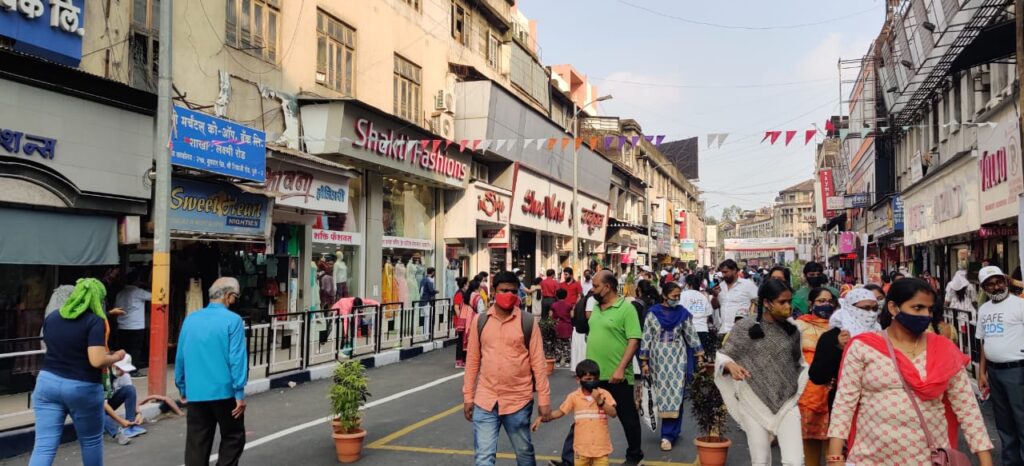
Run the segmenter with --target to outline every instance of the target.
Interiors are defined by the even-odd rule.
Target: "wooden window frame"
[[[317,83],[347,96],[355,97],[356,53],[356,30],[342,21],[322,10],[317,10],[317,58],[316,79]]]

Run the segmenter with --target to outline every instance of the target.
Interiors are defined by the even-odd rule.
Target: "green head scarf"
[[[103,308],[103,301],[106,295],[106,289],[102,282],[94,278],[84,278],[78,280],[72,293],[59,310],[60,315],[66,319],[76,319],[87,311],[91,311],[102,319],[106,320],[106,315]]]

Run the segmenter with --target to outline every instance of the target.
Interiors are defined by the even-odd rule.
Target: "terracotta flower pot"
[[[702,466],[723,466],[726,464],[728,448],[731,446],[731,440],[721,437],[698,437],[694,441],[698,451],[699,464]]]
[[[547,374],[549,375],[553,374],[556,360],[553,358],[547,358],[546,361]]]
[[[330,421],[330,424],[332,428],[333,433],[344,433],[340,421],[335,419]],[[356,427],[361,429],[361,419],[358,420]]]
[[[363,446],[363,442],[366,436],[366,431],[362,429],[358,429],[355,433],[336,433],[332,434],[336,448],[337,460],[341,463],[353,463],[360,459]]]

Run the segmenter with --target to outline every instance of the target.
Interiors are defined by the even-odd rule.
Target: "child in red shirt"
[[[581,388],[569,394],[558,410],[552,412],[549,420],[536,419],[532,426],[532,431],[536,431],[541,423],[560,418],[571,412],[575,412],[575,433],[573,445],[575,456],[575,464],[579,466],[609,466],[609,455],[613,452],[607,418],[617,416],[616,403],[610,393],[598,387],[600,370],[596,362],[587,359],[580,362],[576,368],[576,376]]]

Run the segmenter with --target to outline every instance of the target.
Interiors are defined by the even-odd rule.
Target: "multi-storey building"
[[[797,244],[796,257],[805,260],[812,260],[812,254],[815,225],[814,204],[814,180],[808,180],[780,191],[773,207],[774,237],[794,238]]]

